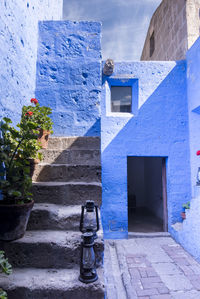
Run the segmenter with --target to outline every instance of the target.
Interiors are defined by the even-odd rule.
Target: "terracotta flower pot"
[[[181,216],[183,220],[186,219],[186,213],[185,212],[181,212]]]
[[[48,141],[50,133],[51,132],[46,130],[40,129],[39,130],[40,132],[38,136],[38,140],[41,144],[42,148],[45,149],[48,147]]]
[[[31,202],[23,204],[9,204],[5,202],[7,201],[1,200],[0,201],[0,240],[6,241],[10,241],[18,239],[23,237],[25,233],[30,214],[32,208],[34,204],[34,203],[33,199]]]

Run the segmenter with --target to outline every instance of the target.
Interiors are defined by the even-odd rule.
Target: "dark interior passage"
[[[164,216],[163,193],[163,158],[159,157],[128,157],[127,161],[128,165],[128,228],[130,232],[160,232],[164,231]]]

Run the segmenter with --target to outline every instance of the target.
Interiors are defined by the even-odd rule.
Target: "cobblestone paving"
[[[125,240],[109,240],[105,241],[105,270],[107,294],[107,299],[157,299],[200,299],[200,264],[196,261],[178,244],[170,237],[156,237],[152,238],[140,238]]]

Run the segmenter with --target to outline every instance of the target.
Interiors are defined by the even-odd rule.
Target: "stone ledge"
[[[86,299],[91,298],[100,299],[104,299],[104,284],[103,269],[101,268],[97,269],[97,273],[99,278],[96,282],[90,284],[86,284],[82,283],[78,280],[79,274],[79,267],[71,269],[36,269],[32,268],[22,269],[14,268],[13,272],[10,276],[0,275],[0,284],[8,293],[8,297],[14,299],[41,299],[48,298],[55,299],[62,298],[79,299],[77,298]]]
[[[40,204],[35,204],[31,212],[30,218],[28,224],[28,230],[51,230],[49,229],[56,230],[73,230],[77,231],[79,230],[81,210],[81,206],[79,205],[69,206],[52,204],[44,203],[38,203]]]
[[[80,149],[91,149],[89,150],[95,149],[99,150],[100,148],[100,138],[98,137],[51,137],[49,138],[48,149]]]
[[[40,203],[38,202],[45,203],[52,203],[66,205],[79,205],[84,204],[86,200],[93,200],[97,203],[100,208],[101,204],[101,197],[102,191],[100,182],[76,182],[72,181],[70,182],[54,182],[50,181],[48,182],[33,182],[33,186],[32,189],[34,197],[35,202]]]
[[[49,181],[65,182],[74,181],[82,181],[91,182],[89,181],[97,182],[101,182],[101,166],[93,165],[75,165],[59,164],[55,164],[39,163],[41,164],[36,164],[34,172],[32,179],[34,181],[44,181],[42,182]]]
[[[72,268],[76,264],[80,264],[81,238],[81,232],[63,231],[38,230],[36,231],[27,231],[24,237],[18,240],[10,242],[0,242],[0,248],[5,251],[10,263],[15,267],[27,268],[31,267],[38,268]],[[101,266],[103,262],[104,241],[100,238],[99,238],[95,240],[94,250],[95,250],[97,266]]]
[[[128,234],[128,238],[150,238],[165,237],[171,237],[170,233],[166,232],[162,232],[148,233],[141,233],[133,232],[129,232]]]
[[[100,150],[96,150],[92,149],[93,150],[87,149],[70,149],[64,150],[44,149],[46,150],[41,150],[43,157],[42,163],[59,164],[66,164],[71,165],[75,164],[82,165],[100,165]]]

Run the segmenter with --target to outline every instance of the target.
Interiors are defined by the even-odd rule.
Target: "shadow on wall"
[[[168,157],[167,162],[167,195],[169,232],[171,230],[170,225],[180,219],[180,213],[183,203],[189,200],[191,195],[190,176],[189,145],[186,81],[185,62],[179,62],[156,89],[138,111],[138,115],[131,118],[123,126],[124,118],[103,115],[101,127],[102,133],[102,170],[102,212],[104,232],[106,238],[120,238],[127,237],[128,227],[127,178],[127,156],[162,157]]]
[[[89,129],[84,135],[85,136],[89,136],[87,137],[92,136],[99,136],[99,135],[101,131],[101,122],[99,117],[96,121]]]

